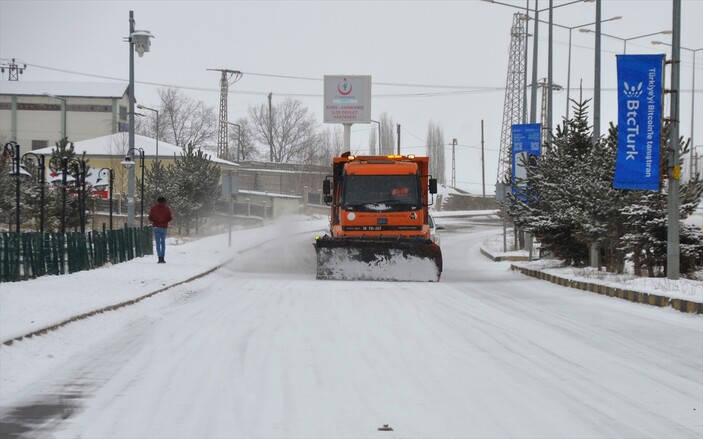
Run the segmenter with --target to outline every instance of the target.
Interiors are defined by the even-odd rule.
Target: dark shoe
[[[158,262],[159,263],[165,263],[164,257],[159,257]]]

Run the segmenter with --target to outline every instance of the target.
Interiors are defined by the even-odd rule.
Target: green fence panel
[[[50,268],[49,273],[54,275],[58,275],[62,274],[62,267],[61,269],[62,259],[60,249],[61,241],[58,233],[52,233],[48,235],[50,239],[49,244],[49,248]]]
[[[125,228],[117,230],[92,231],[87,233],[71,232],[65,234],[48,232],[44,233],[30,232],[22,233],[0,232],[0,282],[12,282],[47,275],[58,275],[93,269],[109,263],[121,263],[135,258],[153,254],[153,228],[149,226],[136,228]]]
[[[2,255],[3,259],[2,268],[3,266],[2,279],[3,282],[12,282],[21,280],[20,271],[20,267],[21,245],[19,233],[5,232],[2,235]]]
[[[42,233],[31,233],[34,251],[34,263],[32,267],[33,273],[35,277],[38,277],[46,275],[45,255],[44,248],[44,238]]]
[[[11,262],[9,238],[9,233],[3,232],[0,235],[0,281],[5,282],[11,281]]]

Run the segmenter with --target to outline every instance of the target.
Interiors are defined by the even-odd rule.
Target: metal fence
[[[14,232],[0,232],[0,282],[11,282],[25,280],[46,275],[59,275],[97,268],[109,263],[115,264],[153,253],[152,236],[153,228],[150,226],[141,228],[127,228],[112,230],[92,231],[84,234],[79,232],[62,233]]]

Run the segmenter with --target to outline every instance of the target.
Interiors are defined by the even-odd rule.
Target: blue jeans
[[[154,227],[153,232],[154,230],[154,235],[155,239],[157,256],[161,258],[165,257],[165,246],[166,242],[167,228]]]

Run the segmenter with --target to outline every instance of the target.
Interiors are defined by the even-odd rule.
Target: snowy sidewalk
[[[641,303],[663,307],[670,306],[680,311],[698,314],[703,314],[703,282],[687,279],[672,280],[665,278],[655,278],[639,277],[632,274],[614,274],[588,267],[578,268],[561,266],[561,261],[550,259],[539,259],[529,262],[527,252],[523,250],[502,252],[502,237],[494,237],[484,242],[480,251],[486,257],[495,261],[513,261],[511,267],[529,276],[561,285]]]
[[[209,273],[232,259],[238,252],[260,244],[263,239],[272,239],[290,233],[309,233],[314,237],[316,230],[324,230],[326,219],[294,215],[260,228],[233,230],[231,236],[227,233],[186,242],[181,239],[168,238],[165,259],[167,264],[157,264],[156,254],[100,268],[66,275],[42,277],[20,282],[0,283],[0,344],[17,338],[58,325],[79,316],[140,299]]]
[[[186,243],[180,240],[169,238],[166,251],[166,264],[157,264],[156,254],[113,265],[67,275],[47,276],[25,281],[0,284],[0,342],[4,342],[63,322],[76,316],[137,299],[146,295],[172,286],[211,271],[228,260],[233,251],[228,245],[228,235],[224,234]]]

